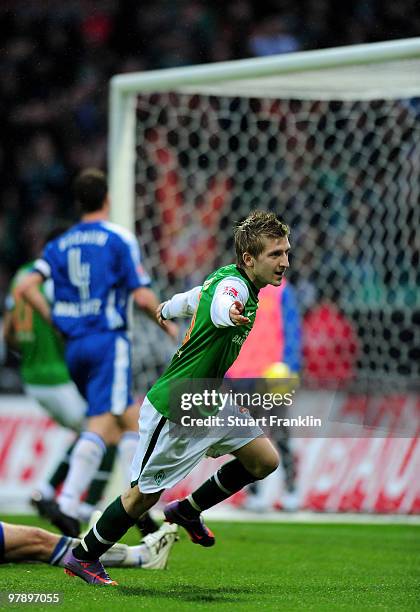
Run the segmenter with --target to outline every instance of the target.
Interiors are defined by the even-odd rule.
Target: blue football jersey
[[[130,294],[137,288],[150,285],[150,278],[142,267],[140,250],[134,235],[124,229],[109,222],[101,221],[95,222],[79,223],[58,238],[48,243],[41,258],[35,262],[34,269],[54,281],[54,300],[52,310],[53,322],[66,337],[75,338],[110,330],[124,330],[127,326],[127,305]]]

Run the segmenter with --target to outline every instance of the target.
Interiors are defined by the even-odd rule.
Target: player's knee
[[[147,511],[156,504],[160,497],[162,491],[154,493],[142,493],[136,485],[126,491],[122,496],[122,501],[123,505],[129,514],[133,517],[140,517]]]
[[[153,493],[141,493],[140,491],[140,495],[142,502],[143,506],[148,510],[156,504],[160,497],[162,492],[160,490],[159,492]]]
[[[264,456],[259,457],[258,461],[254,467],[253,474],[257,480],[266,478],[270,474],[276,470],[279,464],[279,456],[276,450],[272,448],[264,454]]]

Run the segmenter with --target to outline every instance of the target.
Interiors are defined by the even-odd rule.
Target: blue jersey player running
[[[137,425],[138,407],[133,405],[131,394],[131,367],[130,342],[127,336],[127,307],[131,295],[135,302],[154,322],[158,299],[150,287],[150,279],[142,265],[140,251],[135,237],[129,232],[109,222],[109,198],[105,175],[100,170],[90,169],[79,174],[74,183],[74,194],[81,213],[80,222],[58,238],[47,244],[41,258],[35,262],[34,271],[26,277],[18,289],[26,300],[61,332],[66,340],[66,360],[71,376],[88,404],[86,426],[71,455],[69,471],[58,499],[61,516],[55,523],[67,535],[77,536],[79,529],[77,511],[81,496],[88,487],[98,468],[107,445],[118,442],[123,466],[127,466],[127,483],[130,477],[128,471],[138,440]],[[39,290],[40,285],[48,278],[53,278],[55,293],[52,309]],[[178,328],[169,322],[160,326],[172,337],[176,337]]]

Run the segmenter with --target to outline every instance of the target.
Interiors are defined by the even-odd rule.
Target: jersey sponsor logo
[[[101,310],[102,303],[100,299],[92,299],[79,303],[58,301],[54,305],[53,312],[54,316],[75,318],[92,315],[99,315]]]
[[[238,299],[239,292],[237,289],[231,286],[225,286],[223,290],[223,295],[228,295],[236,299],[237,297]]]
[[[232,343],[238,344],[241,348],[249,333],[249,330],[245,330],[243,335],[236,334],[232,339]]]

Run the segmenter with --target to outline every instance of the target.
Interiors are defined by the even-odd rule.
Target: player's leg
[[[75,384],[71,382],[55,385],[39,385],[25,384],[25,394],[35,399],[54,421],[78,434],[82,430],[87,406],[86,402],[79,393]],[[55,490],[64,480],[67,474],[69,457],[74,445],[72,444],[49,480],[38,484],[33,494],[31,502],[37,509],[41,516],[46,516],[51,509],[51,503],[55,496]]]
[[[62,516],[61,524],[55,523],[65,534],[74,535],[77,528],[76,520],[81,496],[89,487],[102,460],[107,445],[118,443],[121,436],[121,428],[117,419],[125,410],[131,401],[130,392],[130,383],[131,377],[129,347],[128,340],[120,334],[108,333],[73,341],[67,345],[66,358],[70,372],[78,387],[87,399],[88,407],[86,429],[81,435],[70,458],[69,472],[64,483],[62,492],[58,500]],[[71,520],[67,521],[68,516]]]
[[[74,383],[70,381],[66,383],[55,385],[25,385],[25,392],[30,396],[36,399],[42,407],[51,417],[55,421],[64,427],[78,433],[83,429],[83,425],[87,408],[86,400],[82,397]]]
[[[126,398],[128,402],[126,410],[121,414],[117,415],[117,421],[122,433],[118,447],[118,453],[120,458],[122,469],[122,474],[124,481],[124,487],[128,487],[131,481],[131,465],[137,448],[139,437],[138,431],[139,427],[138,423],[139,417],[139,404],[134,404],[130,395]]]
[[[87,407],[87,403],[73,381],[58,385],[26,385],[25,389],[28,394],[36,399],[52,418],[65,427],[78,433],[83,429]],[[38,485],[32,496],[31,502],[36,508],[41,516],[45,516],[53,520],[57,513],[57,507],[55,501],[55,491],[65,480],[68,474],[70,457],[77,442],[73,442],[47,483],[43,482]],[[88,494],[88,499],[83,506],[84,515],[80,517],[83,521],[88,519],[95,506],[101,498],[113,465],[115,454],[115,445],[110,445],[107,449]]]
[[[68,575],[77,576],[90,584],[101,585],[113,585],[118,584],[110,578],[99,559],[116,544],[135,523],[140,516],[156,503],[160,496],[160,492],[155,494],[147,495],[142,495],[136,486],[128,491],[122,496],[115,499],[106,509],[98,521],[84,537],[79,545],[67,553],[64,562],[65,571]],[[124,498],[127,508],[124,507],[122,500]]]
[[[70,459],[69,471],[63,485],[62,491],[58,499],[59,508],[63,516],[59,515],[53,519],[54,524],[65,533],[73,537],[77,537],[80,526],[78,517],[81,497],[90,486],[97,472],[106,452],[105,437],[108,444],[116,443],[120,436],[120,430],[113,415],[106,413],[88,418],[86,430],[80,436],[75,446]]]
[[[50,477],[45,490],[42,485],[42,483],[39,489],[42,495],[47,498],[51,498],[55,497],[55,492],[58,487],[62,485],[67,475],[69,467],[69,463],[70,457],[76,442],[75,439],[69,446],[66,451],[60,462],[57,466],[53,473]]]
[[[166,519],[170,522],[183,526],[188,532],[192,541],[203,546],[212,546],[215,542],[214,535],[204,524],[200,513],[225,500],[246,486],[267,476],[277,468],[279,463],[279,456],[271,442],[266,437],[257,437],[249,441],[229,438],[218,445],[219,454],[230,453],[237,457],[233,460],[228,462],[221,466],[217,472],[194,491],[185,500],[175,501],[167,505],[164,511]]]
[[[100,560],[105,567],[132,567],[155,570],[166,568],[170,552],[174,543],[178,540],[177,530],[177,526],[164,523],[157,531],[152,534],[147,535],[139,545],[135,546],[130,546],[123,544],[115,544],[106,552],[102,556]]]
[[[69,468],[69,457],[76,443],[74,441],[67,451],[65,456],[56,469],[50,478],[48,482],[38,484],[31,496],[31,504],[37,511],[40,516],[48,518],[54,525],[58,516],[61,512],[55,498],[56,489],[62,485],[66,478]],[[85,501],[81,502],[78,507],[78,520],[85,522],[89,522],[90,518],[103,496],[104,491],[112,471],[116,454],[117,445],[108,445],[101,463],[89,488],[87,494]]]
[[[40,528],[21,525],[14,525],[6,523],[1,523],[0,528],[3,532],[4,548],[4,561],[9,562],[32,561],[39,561],[52,564],[57,565],[74,542],[72,538],[57,535]]]
[[[168,420],[157,412],[146,398],[140,410],[140,438],[132,468],[132,487],[110,504],[101,517],[66,560],[66,568],[86,581],[97,583],[88,576],[93,573],[102,572],[97,560],[135,524],[136,520],[155,504],[164,489],[169,488],[184,478],[198,463],[204,455],[207,447],[205,441],[200,440],[198,444],[188,438],[176,439],[170,436]],[[83,564],[89,563],[89,575],[85,573]]]
[[[66,536],[60,536],[40,528],[6,523],[0,523],[0,562],[15,562],[34,561],[48,563],[52,565],[63,566],[63,558],[70,547],[77,545],[78,541]],[[113,567],[135,567],[147,569],[162,569],[166,567],[170,551],[177,538],[177,531],[176,526],[163,525],[155,534],[147,536],[139,546],[130,546],[118,544],[111,548],[101,559],[106,566]]]
[[[285,511],[296,511],[299,507],[299,495],[297,489],[297,468],[295,455],[291,443],[289,431],[287,427],[283,426],[276,432],[276,437],[274,441],[276,444],[280,454],[283,469],[285,490],[282,497],[282,506]]]
[[[159,498],[163,488],[153,482],[151,487],[145,491],[141,490],[139,481],[143,471],[153,458],[153,453],[163,448],[159,443],[166,433],[168,428],[166,419],[153,408],[146,398],[140,410],[139,426],[140,430],[140,440],[137,445],[135,457],[132,463],[132,486],[128,488],[124,494],[109,505],[96,524],[83,539],[80,545],[74,551],[77,559],[86,561],[98,559],[111,545],[121,539],[128,529],[134,525],[138,519],[154,505]]]
[[[260,436],[245,444],[237,450],[231,451],[240,463],[254,478],[254,480],[260,480],[266,477],[278,467],[279,463],[279,454],[271,441],[267,437]]]
[[[124,432],[122,435],[118,448],[122,467],[124,481],[124,487],[129,487],[131,480],[131,467],[136,451],[139,439],[139,427],[138,423],[139,419],[139,408],[138,404],[133,404],[117,419]],[[142,517],[137,520],[136,526],[140,531],[143,537],[158,530],[159,526],[147,511]]]
[[[30,396],[35,398],[46,411],[56,422],[78,434],[83,429],[87,407],[86,401],[79,392],[74,382],[70,381],[64,384],[54,385],[26,385],[25,390]],[[54,501],[55,489],[63,483],[68,473],[70,457],[77,442],[74,442],[67,451],[63,459],[48,482],[40,483],[32,497],[32,502],[42,516],[47,516],[52,519],[57,511],[56,505]]]
[[[83,522],[88,523],[92,515],[103,497],[105,489],[107,485],[114,466],[117,453],[117,446],[115,445],[108,445],[98,470],[96,473],[92,482],[88,489],[86,497],[83,502],[80,503],[78,513],[78,518]]]

